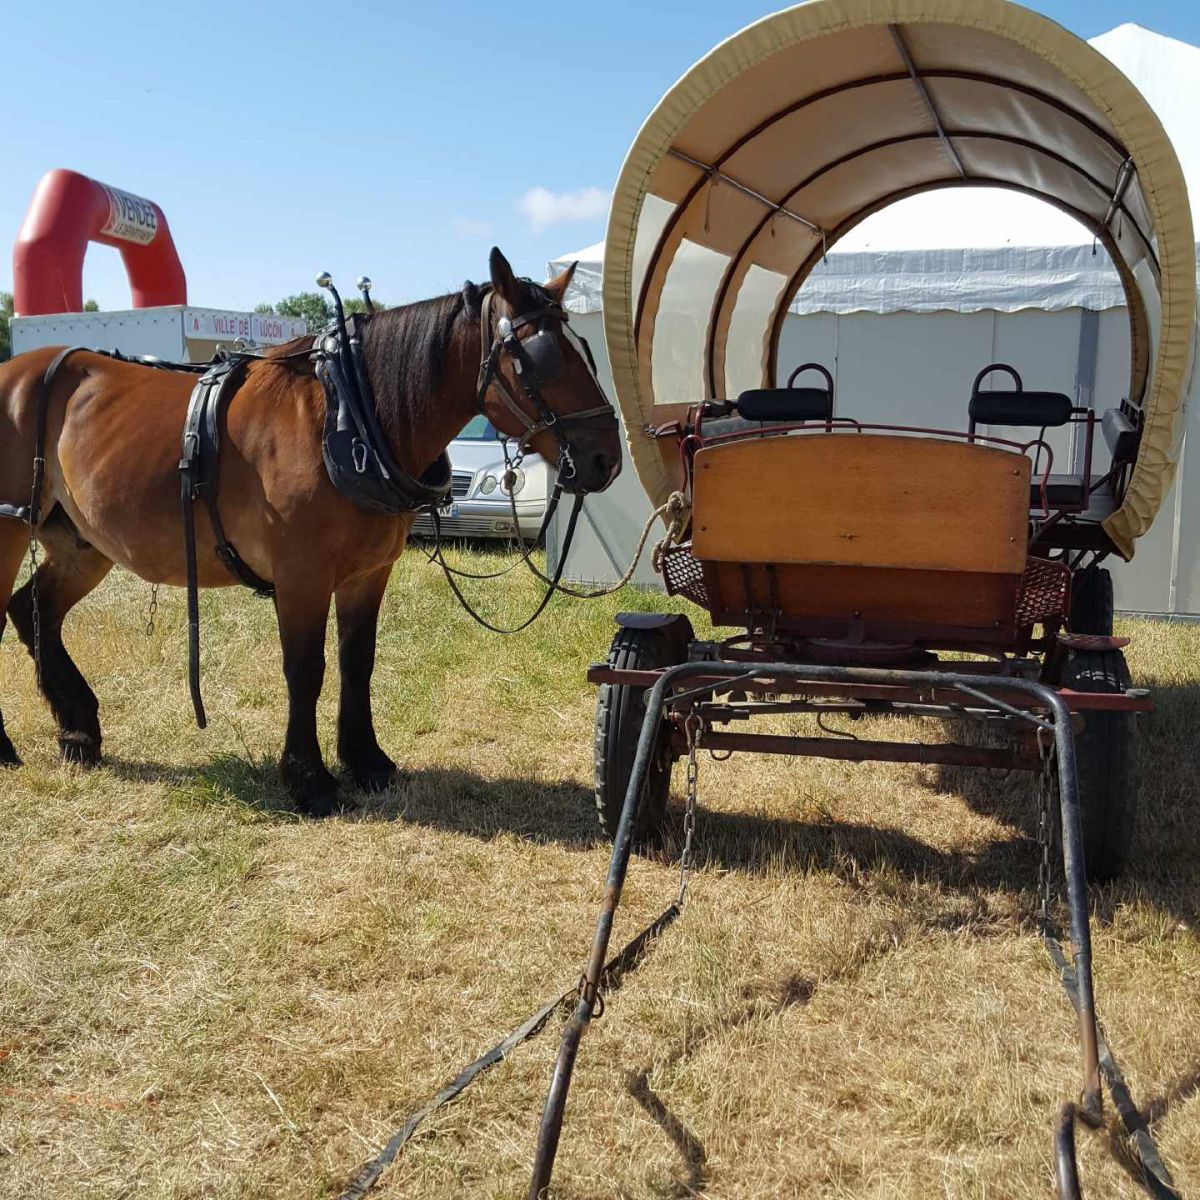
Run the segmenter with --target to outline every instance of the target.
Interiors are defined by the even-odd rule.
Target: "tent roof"
[[[1122,554],[1151,523],[1174,469],[1175,417],[1191,363],[1195,317],[1195,245],[1184,175],[1158,117],[1126,77],[1106,57],[1051,21],[1005,0],[813,0],[758,22],[717,47],[676,84],[648,118],[629,152],[615,191],[606,241],[603,289],[606,335],[616,388],[628,429],[636,431],[702,396],[731,394],[771,379],[779,329],[793,295],[832,245],[872,214],[908,196],[944,187],[1001,187],[1043,199],[1073,216],[1106,246],[1117,265],[1129,302],[1134,351],[1130,398],[1145,407],[1145,433],[1124,504],[1105,525]],[[657,501],[671,488],[672,470],[659,446],[633,433],[630,450],[643,482]]]
[[[978,189],[966,205],[961,191],[926,192],[889,206],[850,232],[815,270],[789,306],[796,313],[1016,311],[1031,307],[1051,311],[1074,307],[1100,310],[1126,306],[1124,285],[1106,253],[1093,254],[1094,238],[1081,223],[1037,199],[996,189]],[[1178,155],[1187,183],[1195,227],[1200,228],[1200,149],[1200,48],[1127,22],[1088,42],[1124,72],[1156,111]],[[576,312],[601,312],[603,241],[553,259],[548,269],[551,276],[573,261],[579,263],[567,303]]]

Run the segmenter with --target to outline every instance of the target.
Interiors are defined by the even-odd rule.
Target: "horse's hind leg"
[[[59,725],[59,744],[63,760],[92,766],[100,762],[101,736],[97,698],[65,648],[62,638],[62,626],[67,613],[105,578],[113,564],[92,547],[78,541],[72,529],[51,517],[41,531],[45,556],[36,573],[40,617],[41,689]],[[30,652],[34,652],[32,585],[28,581],[12,598],[8,608],[20,638]]]
[[[2,637],[7,621],[6,614],[14,583],[28,548],[29,540],[28,531],[24,525],[13,519],[0,519],[0,637]],[[3,716],[0,712],[0,766],[19,766],[21,761],[4,727]]]

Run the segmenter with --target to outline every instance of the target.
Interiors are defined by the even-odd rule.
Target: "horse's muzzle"
[[[621,454],[604,451],[580,451],[574,460],[574,474],[569,477],[560,476],[564,492],[571,494],[590,494],[604,491],[618,476],[622,468]]]

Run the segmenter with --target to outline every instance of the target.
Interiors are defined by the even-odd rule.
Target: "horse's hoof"
[[[400,773],[397,767],[392,767],[361,774],[355,774],[354,779],[357,786],[360,790],[370,794],[376,794],[386,791],[400,779]]]
[[[101,761],[101,752],[99,743],[90,735],[81,733],[70,733],[59,736],[60,754],[63,762],[88,768],[98,766]]]
[[[353,803],[341,796],[331,778],[328,784],[325,780],[312,782],[295,793],[294,798],[296,808],[299,813],[310,818],[320,819],[354,808]]]
[[[297,811],[303,816],[313,819],[324,819],[334,815],[342,815],[354,812],[357,806],[353,800],[336,794],[332,796],[323,796],[310,799],[301,799],[296,802]]]
[[[331,794],[323,791],[318,793],[308,794],[302,794],[296,797],[295,804],[297,811],[304,816],[319,819],[332,815],[340,806],[336,792]]]
[[[6,738],[0,744],[0,769],[7,768],[16,768],[23,765],[22,761],[11,741]]]

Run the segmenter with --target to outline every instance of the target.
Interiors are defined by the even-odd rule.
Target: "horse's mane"
[[[363,357],[374,394],[378,416],[385,433],[399,437],[405,434],[402,412],[414,426],[423,422],[435,407],[442,383],[447,356],[459,317],[478,323],[483,293],[479,286],[468,281],[460,291],[375,312],[366,319],[363,336]],[[268,357],[285,356],[312,343],[312,334],[269,350]],[[537,288],[527,280],[519,280],[527,292]]]
[[[430,410],[441,385],[446,356],[458,317],[466,310],[477,319],[480,311],[479,288],[468,282],[461,291],[375,312],[366,319],[363,334],[363,353],[381,424],[388,434],[400,434],[400,407],[406,408],[414,422],[420,421]],[[265,351],[264,357],[289,359],[309,349],[317,330]]]
[[[413,425],[420,424],[433,408],[442,383],[447,354],[454,336],[455,325],[467,306],[465,290],[377,312],[367,320],[363,341],[364,360],[375,396],[378,417],[386,433],[400,436],[399,419],[403,407]]]

